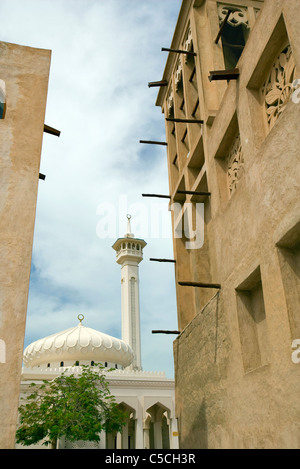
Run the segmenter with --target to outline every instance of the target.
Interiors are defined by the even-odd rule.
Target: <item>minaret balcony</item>
[[[130,222],[131,216],[127,214],[128,223],[127,230],[127,234],[122,238],[117,239],[117,240],[112,247],[116,252],[116,259],[117,263],[121,264],[126,261],[134,261],[140,263],[143,259],[143,249],[147,244],[143,239],[135,238],[131,231],[131,227]]]
[[[116,252],[116,259],[119,264],[126,260],[134,260],[139,263],[143,258],[143,249],[146,245],[146,242],[144,240],[133,238],[120,238],[114,243],[113,248]]]
[[[136,245],[135,246],[130,248],[128,247],[124,247],[120,246],[118,250],[117,248],[116,255],[116,259],[118,263],[122,263],[126,260],[130,260],[135,261],[139,263],[143,258],[143,251],[141,247],[142,246]]]

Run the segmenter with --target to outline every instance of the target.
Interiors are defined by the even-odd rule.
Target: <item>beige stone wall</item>
[[[299,308],[300,304],[300,200],[300,178],[299,135],[300,105],[292,100],[292,81],[300,76],[300,22],[298,0],[232,1],[227,3],[248,8],[249,39],[238,63],[239,80],[209,82],[209,71],[224,69],[222,45],[214,43],[219,27],[216,0],[197,1],[184,0],[172,44],[173,48],[182,49],[186,44],[185,37],[189,24],[196,57],[183,65],[183,96],[176,89],[177,56],[170,54],[163,77],[170,85],[159,91],[157,104],[162,106],[165,117],[170,113],[170,88],[173,87],[173,110],[175,117],[200,118],[205,124],[176,124],[166,121],[171,202],[205,202],[205,236],[203,248],[196,250],[185,250],[183,239],[174,239],[174,254],[176,261],[176,280],[221,284],[221,290],[177,286],[178,324],[182,333],[174,343],[176,382],[176,407],[179,420],[180,444],[182,448],[300,448],[300,365],[292,362],[292,341],[300,338]],[[210,191],[211,196],[199,200],[194,195],[180,196],[177,189]],[[195,108],[195,89],[198,93],[199,105],[195,115],[190,110]],[[187,148],[182,147],[182,138],[187,129]],[[189,67],[196,70],[192,82]]]
[[[32,48],[0,42],[0,78],[6,82],[7,102],[5,119],[0,121],[0,282],[0,338],[6,345],[5,363],[0,363],[0,413],[1,417],[0,434],[0,448],[13,448],[16,428],[18,403],[28,295],[33,238],[41,151],[43,134],[51,51]]]

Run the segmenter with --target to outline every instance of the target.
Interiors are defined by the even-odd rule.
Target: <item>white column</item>
[[[159,420],[154,422],[154,445],[155,449],[162,449],[162,423],[161,419]]]
[[[169,421],[170,439],[170,449],[177,449],[179,448],[178,439],[178,434],[177,419],[171,419],[171,417]]]
[[[122,449],[128,449],[128,420],[127,423],[123,426],[122,431],[122,436],[121,441],[122,439],[122,446],[121,444]]]
[[[116,438],[117,436],[116,443],[116,449],[122,449],[122,434],[119,432],[118,431]]]
[[[99,449],[106,449],[106,433],[103,431],[101,431],[100,436]]]
[[[143,433],[144,431],[144,448],[142,449],[150,449],[150,428],[149,424],[145,423],[144,426]]]
[[[144,441],[143,428],[143,424],[142,419],[136,419],[135,434],[135,449],[144,449]]]

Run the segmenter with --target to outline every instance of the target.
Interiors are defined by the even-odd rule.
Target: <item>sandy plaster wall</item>
[[[6,352],[5,363],[0,363],[0,413],[1,417],[0,436],[0,448],[13,448],[17,418],[20,378],[27,307],[31,260],[41,153],[47,93],[51,51],[31,48],[2,42],[0,46],[0,78],[6,82],[7,103],[5,119],[0,121],[0,269],[0,338],[6,343]]]

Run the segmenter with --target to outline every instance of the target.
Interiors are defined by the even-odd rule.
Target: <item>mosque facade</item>
[[[57,442],[57,449],[178,449],[178,441],[177,422],[175,416],[175,387],[173,379],[168,379],[164,372],[142,371],[141,356],[139,289],[139,264],[143,258],[143,248],[147,245],[144,240],[135,238],[131,231],[130,218],[128,217],[127,233],[113,244],[113,248],[116,252],[116,261],[121,267],[122,329],[122,339],[116,338],[83,325],[84,315],[78,315],[79,322],[76,326],[40,339],[29,345],[24,351],[20,398],[25,398],[30,392],[30,384],[34,382],[38,385],[44,380],[51,380],[63,373],[80,373],[82,364],[92,366],[98,363],[103,363],[110,391],[121,409],[127,413],[128,419],[121,433],[101,435],[99,443],[82,441],[72,442],[62,439]],[[46,447],[41,444],[29,447],[38,449]],[[15,447],[21,450],[21,444]]]

